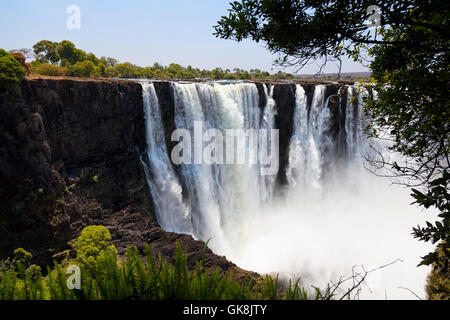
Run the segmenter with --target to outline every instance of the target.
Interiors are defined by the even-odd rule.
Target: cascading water
[[[158,220],[165,230],[191,234],[196,238],[210,241],[210,248],[244,268],[263,273],[276,272],[285,277],[301,277],[306,287],[310,284],[322,286],[352,272],[353,265],[364,265],[367,270],[401,258],[404,262],[393,265],[388,269],[371,273],[368,279],[371,286],[364,294],[371,298],[414,298],[406,291],[397,287],[407,287],[422,296],[426,268],[416,269],[419,258],[430,247],[417,243],[410,235],[411,226],[421,222],[422,218],[415,208],[408,206],[410,199],[407,190],[387,185],[385,180],[376,178],[365,170],[362,161],[372,142],[364,137],[361,108],[362,95],[357,87],[348,86],[344,126],[347,150],[346,161],[339,160],[330,130],[333,122],[325,85],[315,86],[310,107],[305,91],[301,85],[296,84],[292,134],[289,145],[289,162],[286,171],[288,186],[282,186],[287,190],[275,198],[276,175],[261,175],[260,141],[237,150],[235,156],[245,153],[248,159],[255,158],[255,163],[247,162],[240,164],[212,163],[196,163],[195,159],[201,159],[212,137],[207,134],[212,128],[224,132],[228,129],[275,129],[276,111],[272,85],[263,85],[266,104],[260,107],[258,89],[254,83],[171,83],[175,107],[175,125],[177,129],[186,129],[194,139],[188,154],[194,159],[191,164],[181,163],[179,176],[174,171],[166,145],[158,100],[153,83],[142,83],[145,115],[147,123],[148,163],[143,161]],[[185,187],[187,196],[183,199],[181,186]],[[225,157],[232,151],[224,147]],[[194,130],[201,123],[201,130]]]
[[[320,180],[321,174],[320,142],[322,129],[324,118],[322,114],[324,99],[325,85],[317,86],[314,94],[310,112],[308,112],[307,103],[307,99],[303,88],[299,84],[296,87],[296,102],[294,114],[293,135],[290,142],[289,158],[289,166],[287,170],[287,176],[291,189],[304,194],[311,193],[320,194],[321,186]]]
[[[193,233],[198,238],[205,240],[211,238],[211,245],[219,250],[224,250],[239,243],[241,231],[239,227],[247,217],[246,213],[251,214],[256,212],[262,200],[267,201],[272,196],[274,185],[274,177],[260,177],[258,163],[253,164],[245,163],[235,165],[223,164],[216,164],[206,165],[197,163],[189,164],[181,164],[181,176],[189,196]],[[223,84],[193,83],[187,84],[173,83],[175,106],[175,124],[178,129],[187,129],[194,139],[192,155],[199,153],[202,157],[202,151],[209,141],[203,141],[203,136],[195,136],[194,123],[199,120],[202,125],[201,135],[209,129],[214,128],[223,132],[227,129],[270,129],[274,127],[274,103],[267,91],[267,103],[262,114],[258,104],[259,100],[257,88],[254,84],[247,83],[233,84]],[[252,145],[247,145],[241,150],[237,150],[235,156],[245,153],[250,157],[257,157],[257,152]],[[195,141],[202,141],[196,145]]]
[[[155,206],[155,212],[159,223],[164,230],[182,233],[193,233],[188,210],[183,202],[182,195],[182,189],[174,171],[167,152],[164,132],[161,119],[160,107],[153,83],[142,83],[144,112],[146,123],[146,134],[148,163],[141,159],[144,166],[145,172]],[[172,214],[163,214],[169,212]]]

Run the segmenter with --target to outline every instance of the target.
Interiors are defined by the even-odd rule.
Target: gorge
[[[362,97],[366,93],[354,85],[342,83],[224,82],[192,82],[42,79],[24,80],[17,91],[0,91],[0,103],[3,116],[1,122],[0,172],[2,212],[0,218],[0,255],[7,256],[17,246],[33,251],[38,263],[44,264],[61,255],[84,225],[103,224],[111,230],[113,241],[122,253],[128,244],[142,248],[145,241],[170,258],[176,239],[184,244],[193,259],[201,254],[202,242],[209,240],[208,263],[224,270],[242,268],[262,273],[279,273],[282,278],[301,276],[307,287],[312,284],[320,286],[352,272],[353,267],[362,265],[369,270],[398,259],[403,261],[371,274],[365,296],[382,298],[410,297],[408,292],[397,287],[407,287],[422,296],[427,268],[415,268],[427,248],[410,237],[410,228],[422,220],[416,208],[409,206],[408,191],[374,176],[364,168],[364,158],[374,150],[383,150],[384,146],[365,138],[363,131]],[[278,172],[274,175],[261,175],[262,166],[245,164],[173,164],[170,155],[177,142],[170,139],[173,130],[183,128],[193,133],[193,121],[200,121],[205,129],[279,129]],[[256,155],[251,148],[244,153]]]

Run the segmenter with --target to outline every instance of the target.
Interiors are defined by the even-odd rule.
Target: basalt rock
[[[286,170],[289,160],[289,144],[293,129],[293,116],[295,108],[295,93],[296,89],[295,85],[285,84],[276,84],[273,89],[273,98],[275,102],[276,113],[275,118],[275,128],[279,129],[279,169],[277,177],[278,184],[285,185],[287,184]]]
[[[83,216],[96,216],[100,218],[131,205],[154,223],[152,203],[144,172],[139,160],[139,154],[146,149],[141,86],[135,82],[58,80],[50,79],[34,79],[23,81],[17,90],[0,92],[0,108],[2,115],[0,122],[0,258],[10,255],[15,248],[22,247],[32,252],[39,264],[50,263],[54,253],[67,248],[67,242],[77,236],[80,230],[75,226],[82,224]]]

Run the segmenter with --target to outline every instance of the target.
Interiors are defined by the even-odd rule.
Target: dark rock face
[[[176,129],[175,118],[175,107],[174,90],[170,82],[161,82],[157,81],[159,82],[154,82],[154,86],[160,108],[162,122],[164,130],[166,141],[166,147],[170,158],[170,154],[173,148],[177,145],[178,141],[171,141],[171,136],[172,132]],[[181,169],[181,165],[176,165],[172,163],[174,170],[182,187],[182,192],[184,200],[188,200],[187,188],[182,177]]]
[[[326,87],[325,98],[328,102],[327,106],[330,111],[330,124],[328,128],[324,133],[334,143],[331,145],[326,145],[325,154],[333,155],[333,157],[329,156],[325,157],[323,172],[323,177],[326,177],[332,171],[336,172],[336,170],[342,163],[347,161],[347,148],[346,137],[347,137],[345,125],[346,115],[346,102],[347,100],[346,87],[335,85],[329,85]]]
[[[315,86],[311,84],[305,84],[307,85],[302,85],[303,90],[304,89],[307,101],[307,102],[308,118],[311,110],[313,96],[314,94]]]
[[[335,155],[342,159],[347,155],[346,133],[345,129],[347,94],[347,88],[345,87],[334,85],[329,85],[326,89],[325,97],[329,99],[328,107],[329,107],[331,116],[330,118],[331,122],[330,131],[329,133],[335,143]]]
[[[131,204],[146,215],[151,215],[152,207],[148,189],[138,156],[138,150],[145,150],[145,125],[143,115],[141,85],[135,83],[39,79],[23,82],[16,92],[4,91],[0,93],[1,118],[0,149],[0,256],[10,255],[13,248],[24,247],[35,255],[38,263],[43,264],[51,259],[52,254],[66,247],[68,242],[76,235],[84,215],[104,216]]]
[[[265,92],[264,86],[266,86],[266,84],[262,83],[255,83],[255,84],[257,88],[259,99],[259,107],[262,112],[263,112],[265,107],[267,103],[267,98]]]
[[[165,133],[167,148],[169,152],[178,142],[172,142],[170,138],[172,133],[176,128],[174,120],[175,116],[175,105],[173,89],[170,82],[154,82],[154,86],[158,99],[161,111],[161,116]]]
[[[279,169],[277,178],[277,182],[281,185],[286,185],[287,183],[286,171],[289,159],[289,144],[293,129],[293,116],[295,108],[295,93],[296,89],[295,85],[285,84],[276,84],[273,89],[273,97],[277,114],[275,116],[275,126],[279,131]]]

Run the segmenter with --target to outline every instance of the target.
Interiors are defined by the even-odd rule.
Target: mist
[[[273,205],[261,210],[257,219],[244,220],[240,228],[241,237],[232,240],[223,254],[242,268],[252,270],[264,274],[279,275],[281,279],[293,279],[302,278],[300,284],[306,289],[316,286],[324,289],[327,284],[336,283],[340,277],[344,279],[352,275],[353,271],[361,273],[378,268],[393,262],[393,264],[369,273],[363,286],[360,299],[417,299],[414,295],[404,288],[408,288],[422,298],[425,298],[425,279],[431,268],[425,266],[417,267],[421,257],[434,248],[430,244],[421,242],[411,236],[412,227],[424,222],[426,215],[416,207],[408,204],[412,201],[408,189],[398,185],[391,185],[387,178],[377,177],[362,168],[355,168],[344,180],[327,185],[328,191],[323,196],[305,195],[299,190],[292,192],[287,200],[279,201]],[[352,285],[352,281],[348,281],[341,286],[344,290]]]

